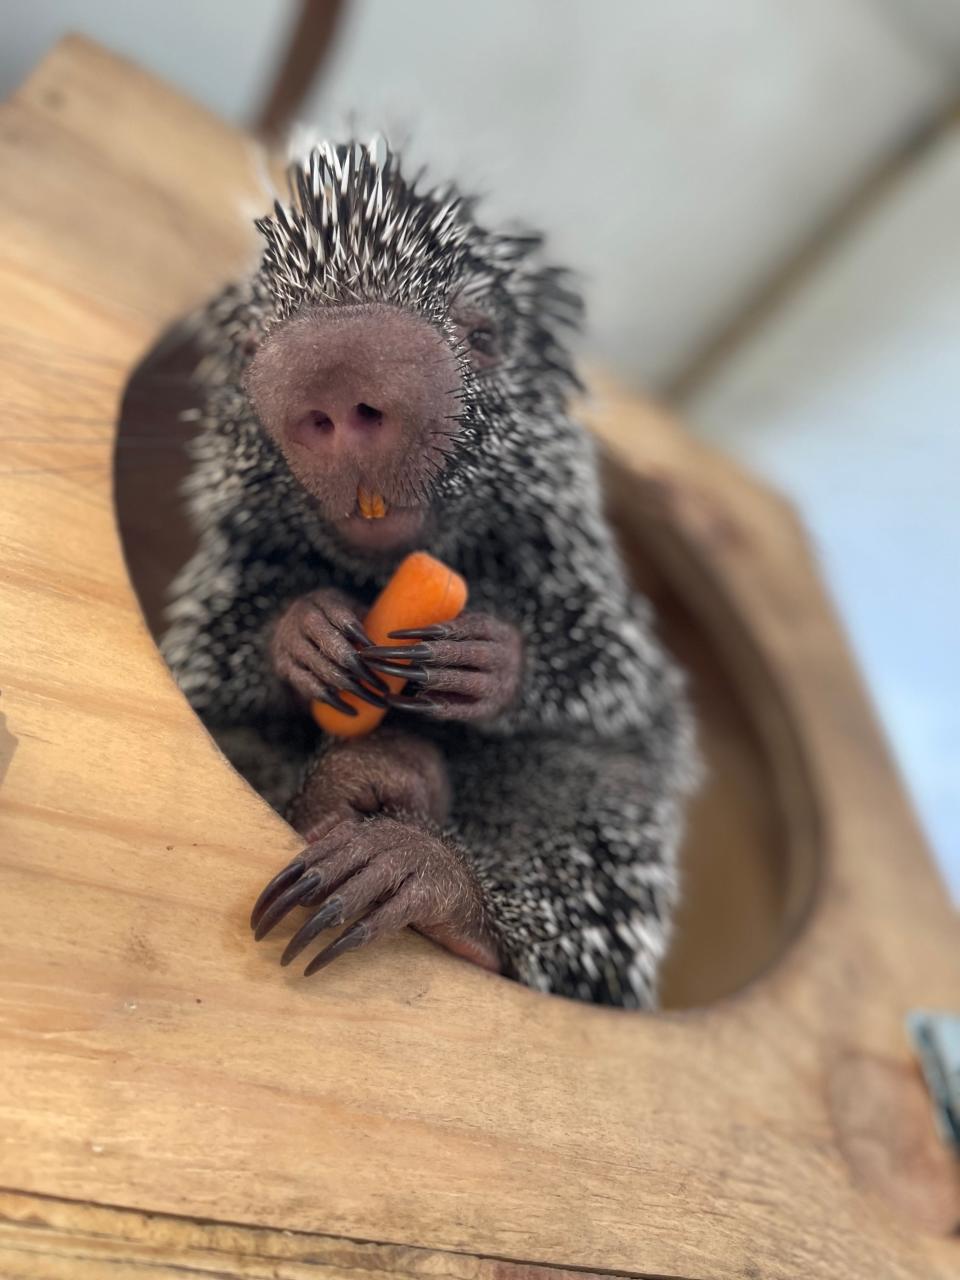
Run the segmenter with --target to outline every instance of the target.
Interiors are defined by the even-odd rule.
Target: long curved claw
[[[373,642],[359,623],[354,621],[348,621],[341,629],[344,635],[356,644],[363,647],[369,647]]]
[[[390,661],[399,659],[422,660],[428,660],[434,651],[429,644],[421,643],[404,646],[400,645],[393,646],[387,645],[373,646],[362,653],[363,661],[378,660],[386,660]]]
[[[268,934],[283,917],[297,904],[304,901],[321,880],[319,872],[311,871],[297,879],[295,883],[278,897],[273,902],[262,915],[255,930],[255,940],[259,941]]]
[[[326,902],[298,931],[290,940],[282,954],[280,962],[282,966],[288,965],[319,933],[332,926],[341,923],[343,916],[343,903],[339,897],[333,897]]]
[[[323,702],[344,714],[354,717],[358,715],[357,709],[344,701],[335,690],[327,688],[316,695],[317,701]]]
[[[392,894],[385,898],[379,893],[375,882],[369,883],[361,894],[354,894],[353,901],[347,892],[338,912],[327,911],[326,906],[311,923],[312,928],[302,930],[303,944],[297,938],[289,945],[290,959],[322,928],[359,915],[352,925],[315,957],[303,972],[306,977],[327,965],[344,953],[367,945],[388,932],[394,932],[412,922],[417,896],[409,887],[416,878],[412,874],[405,876]],[[368,906],[366,914],[360,915],[364,908],[359,905],[365,898]],[[332,899],[327,906],[332,906],[336,900]]]
[[[385,710],[388,705],[381,694],[366,688],[356,680],[348,679],[344,683],[342,687],[344,691],[348,691],[378,709]]]
[[[306,864],[301,856],[298,856],[271,879],[259,896],[252,910],[250,920],[250,928],[256,929],[264,912],[274,897],[284,892],[303,873]]]
[[[366,659],[368,665],[371,669],[384,675],[401,677],[408,681],[423,683],[428,679],[428,675],[424,667],[416,664],[406,665],[401,665],[374,658]]]
[[[346,951],[356,949],[363,945],[367,939],[367,932],[363,923],[359,922],[348,929],[337,939],[313,958],[306,967],[304,971],[304,976],[309,976],[324,967]]]
[[[346,667],[358,681],[365,681],[381,694],[389,691],[389,687],[378,674],[368,668],[359,656],[355,653],[347,660]]]
[[[404,629],[388,632],[388,638],[397,639],[432,640],[446,638],[450,633],[450,627],[445,624],[433,624],[422,628]]]

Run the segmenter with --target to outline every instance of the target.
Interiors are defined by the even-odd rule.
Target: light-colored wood
[[[127,373],[163,327],[242,263],[250,245],[239,212],[256,185],[245,142],[147,77],[78,40],[51,55],[0,116],[0,369],[4,393],[0,526],[0,745],[6,767],[0,819],[0,892],[5,916],[0,990],[0,1184],[25,1193],[82,1202],[71,1230],[97,1235],[97,1203],[197,1219],[548,1264],[681,1277],[955,1277],[960,1271],[958,1186],[908,1054],[901,1021],[910,1005],[952,1006],[960,999],[959,935],[795,521],[784,506],[645,406],[608,396],[594,414],[600,436],[619,453],[612,500],[626,539],[636,538],[713,641],[768,756],[773,797],[788,836],[786,894],[795,937],[777,965],[740,994],[706,1010],[644,1018],[544,997],[459,962],[411,935],[398,938],[305,983],[275,966],[282,939],[251,947],[245,918],[253,893],[297,842],[220,760],[165,672],[130,590],[114,522],[111,441]],[[68,1259],[57,1274],[85,1274]]]
[[[0,1275],[6,1280],[143,1280],[143,1276],[181,1280],[184,1274],[228,1280],[354,1280],[359,1272],[367,1280],[429,1280],[574,1280],[570,1272],[494,1259],[303,1233],[201,1221],[0,1191]],[[591,1273],[577,1272],[576,1280],[599,1280]]]

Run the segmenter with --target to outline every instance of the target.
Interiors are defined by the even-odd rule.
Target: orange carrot
[[[452,620],[462,612],[467,600],[467,586],[462,577],[427,552],[414,552],[403,560],[372,606],[364,621],[364,628],[374,645],[414,644],[414,640],[395,639],[389,633],[399,630],[415,629]],[[314,701],[311,708],[314,719],[323,730],[336,736],[351,737],[368,734],[379,724],[386,712],[367,703],[347,691],[340,695],[359,713],[352,717],[326,704]],[[399,676],[383,676],[393,693],[399,693],[406,682]]]

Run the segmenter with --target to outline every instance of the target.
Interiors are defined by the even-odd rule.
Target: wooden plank
[[[359,1273],[371,1280],[387,1276],[404,1280],[442,1277],[446,1280],[562,1280],[572,1274],[563,1270],[484,1258],[294,1232],[201,1221],[0,1191],[0,1274],[7,1280],[143,1280],[143,1276],[181,1280],[184,1275],[215,1276],[222,1280],[352,1280]],[[576,1272],[577,1280],[595,1280],[591,1273]]]
[[[148,78],[81,42],[67,42],[0,115],[0,370],[5,392],[0,488],[0,682],[6,774],[0,805],[0,895],[7,911],[0,988],[0,1183],[24,1193],[182,1217],[596,1270],[688,1277],[886,1276],[946,1280],[960,1270],[957,1176],[939,1144],[901,1027],[910,1005],[955,1006],[960,995],[958,932],[794,519],[785,507],[647,407],[609,394],[594,416],[599,435],[620,454],[617,517],[708,635],[764,749],[789,845],[784,853],[795,938],[778,964],[746,991],[708,1010],[646,1018],[546,998],[461,963],[414,937],[397,938],[307,984],[275,967],[283,938],[252,948],[244,916],[265,875],[297,847],[292,834],[224,765],[167,676],[131,592],[114,525],[112,437],[127,372],[164,327],[247,254],[233,215],[248,175],[241,140]],[[50,92],[72,84],[69,111],[50,114]],[[814,910],[805,918],[815,868],[820,871]]]

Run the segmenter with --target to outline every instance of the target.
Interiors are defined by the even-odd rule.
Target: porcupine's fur
[[[486,893],[506,971],[532,987],[604,1003],[651,1007],[675,902],[682,799],[696,772],[691,724],[681,677],[652,635],[650,607],[630,591],[601,509],[593,448],[585,431],[568,416],[567,400],[577,383],[563,334],[579,322],[580,304],[563,271],[538,263],[539,236],[487,231],[474,221],[474,204],[451,187],[427,193],[403,178],[396,155],[377,140],[369,145],[320,146],[291,170],[289,203],[256,223],[267,244],[258,272],[221,292],[202,316],[205,402],[188,494],[201,534],[200,549],[176,581],[164,651],[187,697],[240,769],[279,806],[290,791],[290,771],[319,748],[311,725],[281,718],[265,656],[265,631],[287,601],[319,585],[338,585],[370,601],[389,573],[333,538],[257,421],[241,384],[253,342],[304,307],[380,300],[422,314],[446,336],[457,355],[464,383],[453,447],[426,482],[438,520],[426,548],[457,568],[469,581],[472,605],[516,622],[526,643],[522,693],[509,713],[481,730],[460,726],[422,727],[443,742],[455,797],[450,832],[469,858]],[[475,373],[450,324],[452,299],[475,299],[496,316],[506,348],[498,367]]]

